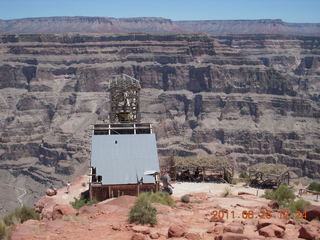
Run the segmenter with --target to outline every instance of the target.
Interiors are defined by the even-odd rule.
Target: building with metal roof
[[[105,123],[95,124],[92,133],[91,162],[91,170],[90,197],[99,200],[103,200],[111,197],[123,195],[136,195],[143,191],[159,191],[159,186],[158,175],[160,171],[156,143],[156,137],[152,130],[151,124],[147,123],[140,123],[139,102],[139,96],[140,86],[139,81],[124,74],[121,78],[118,77],[110,83],[110,95],[111,102],[110,123]]]

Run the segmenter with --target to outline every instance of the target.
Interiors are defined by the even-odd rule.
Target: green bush
[[[0,222],[0,240],[9,240],[10,238],[9,233],[9,229],[4,222]]]
[[[96,199],[90,200],[83,198],[79,198],[81,199],[74,198],[74,202],[70,202],[70,204],[71,204],[73,208],[78,209],[79,209],[84,206],[89,206],[97,203],[100,201],[94,200]]]
[[[157,212],[156,208],[152,206],[150,195],[151,194],[144,193],[140,194],[135,204],[131,210],[130,209],[129,218],[129,223],[148,224],[155,225],[157,222],[157,217],[156,219]]]
[[[3,222],[8,226],[15,224],[23,223],[24,222],[30,219],[39,220],[39,214],[35,212],[36,211],[32,208],[26,206],[22,206],[15,209],[14,212],[8,214],[3,217]]]
[[[175,203],[171,196],[166,192],[158,192],[154,193],[144,193],[140,194],[146,195],[146,197],[150,199],[150,201],[155,203],[159,203],[163,205],[167,205],[172,207],[175,206]]]
[[[181,201],[184,203],[189,203],[190,202],[190,198],[189,195],[184,195],[181,197]]]
[[[235,185],[243,181],[241,180],[243,179],[237,178],[232,178],[231,183],[233,185]]]
[[[313,191],[320,192],[320,183],[316,182],[311,182],[308,187],[309,190]]]
[[[295,212],[299,211],[302,212],[305,207],[310,205],[311,203],[307,201],[301,199],[296,201],[291,201],[289,204],[289,208],[291,212]]]
[[[245,172],[241,172],[243,173],[240,173],[239,177],[244,179],[248,179],[249,177],[249,175]]]
[[[291,201],[293,201],[295,198],[294,192],[286,185],[281,185],[275,190],[266,190],[264,196],[265,198],[269,199],[274,200],[278,203],[280,207],[287,207]]]
[[[226,197],[230,195],[231,195],[231,188],[227,187],[225,187],[224,191],[221,195],[222,197]]]

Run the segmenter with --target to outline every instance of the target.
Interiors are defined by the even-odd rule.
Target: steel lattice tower
[[[115,78],[111,80],[109,87],[111,108],[110,115],[110,120],[112,123],[119,122],[140,122],[140,91],[141,87],[138,80],[125,74],[121,74],[123,75],[113,77]]]

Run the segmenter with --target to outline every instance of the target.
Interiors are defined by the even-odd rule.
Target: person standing
[[[67,183],[66,192],[68,195],[70,188],[71,184],[70,184],[69,180]]]
[[[174,187],[170,184],[170,180],[171,180],[169,175],[167,172],[162,176],[161,180],[163,185],[164,190],[170,194],[168,195],[172,195]]]

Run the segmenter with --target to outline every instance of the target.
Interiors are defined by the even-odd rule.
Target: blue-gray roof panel
[[[156,143],[156,139],[154,134],[138,134],[136,135],[93,135],[92,140],[92,145],[91,166],[96,168],[96,174],[102,176],[102,184],[130,184],[135,183],[143,177],[143,183],[154,183],[154,177],[145,175],[144,172],[153,170],[159,172],[159,166]]]

